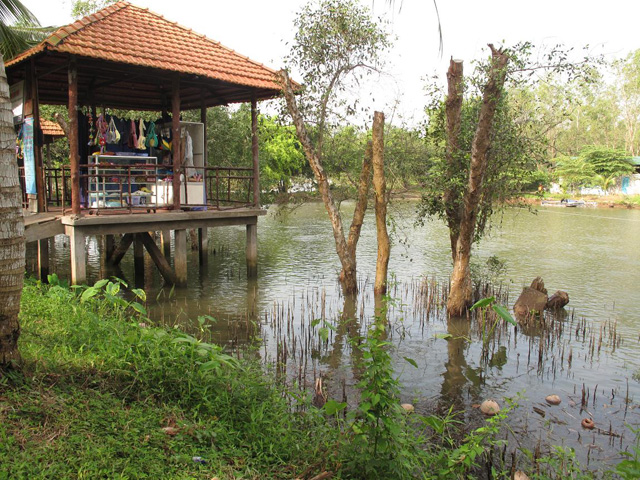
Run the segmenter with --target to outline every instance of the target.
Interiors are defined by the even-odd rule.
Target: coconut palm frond
[[[28,25],[10,26],[0,24],[0,52],[5,60],[9,60],[22,52],[44,40],[49,34],[55,31],[56,27],[26,26]]]
[[[39,22],[35,15],[25,6],[19,0],[0,0],[0,24],[5,25],[14,24],[19,22],[23,22],[37,26],[39,26]]]

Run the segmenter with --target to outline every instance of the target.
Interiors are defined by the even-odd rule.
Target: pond
[[[496,398],[504,407],[511,397],[518,403],[509,417],[509,441],[531,450],[548,448],[550,442],[575,449],[578,460],[595,468],[618,461],[618,451],[628,448],[634,437],[625,425],[640,425],[640,384],[634,375],[640,368],[640,315],[636,312],[640,299],[640,210],[539,208],[535,215],[523,209],[510,209],[494,222],[492,232],[475,247],[473,264],[476,274],[492,280],[502,294],[501,301],[512,306],[521,290],[539,275],[550,292],[567,290],[571,300],[563,315],[547,317],[547,329],[498,326],[483,350],[482,331],[477,318],[448,320],[441,306],[451,268],[448,233],[441,221],[431,221],[420,227],[414,226],[416,204],[407,200],[390,205],[393,246],[389,270],[392,274],[391,302],[386,313],[396,366],[403,388],[401,401],[412,402],[421,413],[446,412],[453,404],[458,420],[474,426],[483,421],[476,405],[486,398]],[[372,321],[376,306],[372,294],[376,255],[374,213],[368,212],[358,249],[358,270],[362,293],[356,298],[343,298],[336,281],[339,265],[329,223],[323,205],[316,203],[284,208],[270,207],[268,216],[260,219],[258,231],[259,278],[247,282],[244,263],[245,228],[232,227],[209,230],[209,265],[199,268],[197,252],[190,254],[189,282],[187,289],[165,290],[149,259],[144,287],[148,293],[151,315],[154,321],[195,331],[207,327],[215,341],[229,345],[230,350],[249,343],[261,345],[257,352],[265,362],[276,362],[289,378],[310,389],[314,378],[322,374],[331,396],[352,404],[359,375],[357,338]],[[109,274],[133,280],[132,258],[125,257],[121,270],[115,271],[100,265],[100,241],[88,238],[90,281]],[[54,240],[52,270],[64,276],[69,267],[65,236]],[[554,393],[562,398],[560,406],[548,406],[544,396]],[[592,417],[597,428],[585,431],[579,421]],[[354,205],[344,202],[342,209],[348,219]],[[328,341],[321,340],[319,330],[327,327]],[[209,314],[201,326],[196,318]]]

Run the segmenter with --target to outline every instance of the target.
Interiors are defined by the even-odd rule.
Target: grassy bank
[[[288,478],[485,478],[488,471],[493,478],[510,478],[514,470],[512,459],[504,457],[501,427],[504,414],[491,418],[482,428],[461,434],[455,416],[443,418],[405,414],[397,402],[399,381],[395,379],[382,324],[376,325],[362,341],[364,358],[360,405],[346,413],[346,405],[330,399],[321,410],[311,406],[311,396],[281,383],[256,360],[230,358],[220,347],[204,343],[179,331],[147,327],[142,304],[124,301],[119,294],[120,282],[101,281],[94,287],[73,290],[60,286],[46,286],[28,282],[23,292],[21,350],[24,360],[23,370],[0,377],[0,479],[77,478],[275,479]],[[518,468],[528,470],[531,478],[592,478],[592,474],[582,474],[573,461],[571,453],[558,448],[550,457],[536,458],[534,466],[524,454],[517,461]],[[636,455],[629,468],[639,466]]]
[[[257,365],[245,360],[242,364],[224,354],[219,347],[202,343],[178,331],[141,327],[133,309],[122,306],[116,291],[84,295],[56,286],[50,288],[28,284],[23,291],[21,350],[24,360],[23,372],[3,377],[0,386],[0,478],[224,478],[287,478],[304,471],[327,456],[319,448],[331,443],[331,430],[322,428],[319,415],[292,415],[286,393]]]

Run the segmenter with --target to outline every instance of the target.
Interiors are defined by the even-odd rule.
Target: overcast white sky
[[[363,4],[373,8],[376,15],[384,17],[391,22],[391,29],[397,37],[389,59],[391,78],[378,82],[377,91],[371,92],[375,109],[390,112],[390,103],[402,93],[400,110],[406,117],[419,116],[426,102],[423,94],[424,78],[435,73],[444,74],[450,57],[463,59],[468,64],[472,59],[480,57],[487,43],[511,45],[519,41],[530,41],[537,45],[554,45],[558,43],[579,48],[588,44],[593,52],[606,54],[609,58],[620,57],[640,47],[640,0],[437,0],[444,37],[443,56],[439,54],[436,14],[432,0],[395,0],[395,8],[389,7],[387,0],[360,0]],[[132,0],[133,4],[147,8],[198,32],[274,69],[279,69],[287,49],[285,42],[293,37],[292,19],[306,0]],[[23,0],[43,25],[63,25],[71,22],[71,0]]]

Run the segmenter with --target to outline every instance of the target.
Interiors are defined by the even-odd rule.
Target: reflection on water
[[[441,306],[451,261],[447,231],[438,221],[414,229],[414,204],[407,202],[393,205],[394,240],[389,269],[394,277],[390,295],[394,300],[386,312],[397,372],[401,376],[403,401],[413,402],[421,413],[446,412],[452,405],[469,426],[483,421],[473,405],[491,396],[500,400],[523,395],[510,419],[515,444],[533,449],[537,443],[551,441],[575,448],[579,459],[592,462],[613,461],[618,450],[629,444],[631,436],[623,424],[639,424],[637,405],[640,386],[631,376],[640,368],[639,330],[640,276],[640,211],[542,208],[536,216],[520,210],[508,210],[489,238],[483,239],[473,252],[477,271],[482,271],[488,257],[495,256],[506,264],[503,291],[512,305],[522,287],[541,275],[551,293],[559,289],[569,292],[571,310],[547,319],[547,326],[497,327],[483,349],[482,329],[476,318],[447,319]],[[331,229],[322,204],[308,204],[290,211],[273,210],[258,225],[259,277],[247,282],[244,259],[245,230],[241,226],[209,230],[209,264],[199,267],[197,252],[190,252],[188,288],[172,290],[164,287],[148,257],[145,261],[144,287],[148,294],[151,314],[156,322],[199,331],[198,316],[205,316],[214,340],[233,348],[260,340],[259,354],[265,361],[276,362],[281,372],[307,386],[322,372],[331,395],[338,399],[347,394],[350,405],[355,401],[353,387],[360,377],[361,339],[379,309],[372,294],[376,255],[374,221],[367,217],[358,250],[358,269],[362,294],[345,298],[335,282],[339,268]],[[100,263],[101,239],[88,238],[89,280],[115,274],[133,284],[133,254],[128,252],[119,271]],[[68,273],[68,241],[61,235],[52,240],[52,270],[62,276]],[[580,427],[580,418],[592,417],[599,428],[587,434]],[[543,399],[552,392],[564,399],[559,407],[550,407]],[[325,328],[326,340],[318,333]],[[417,369],[404,359],[412,359]]]

